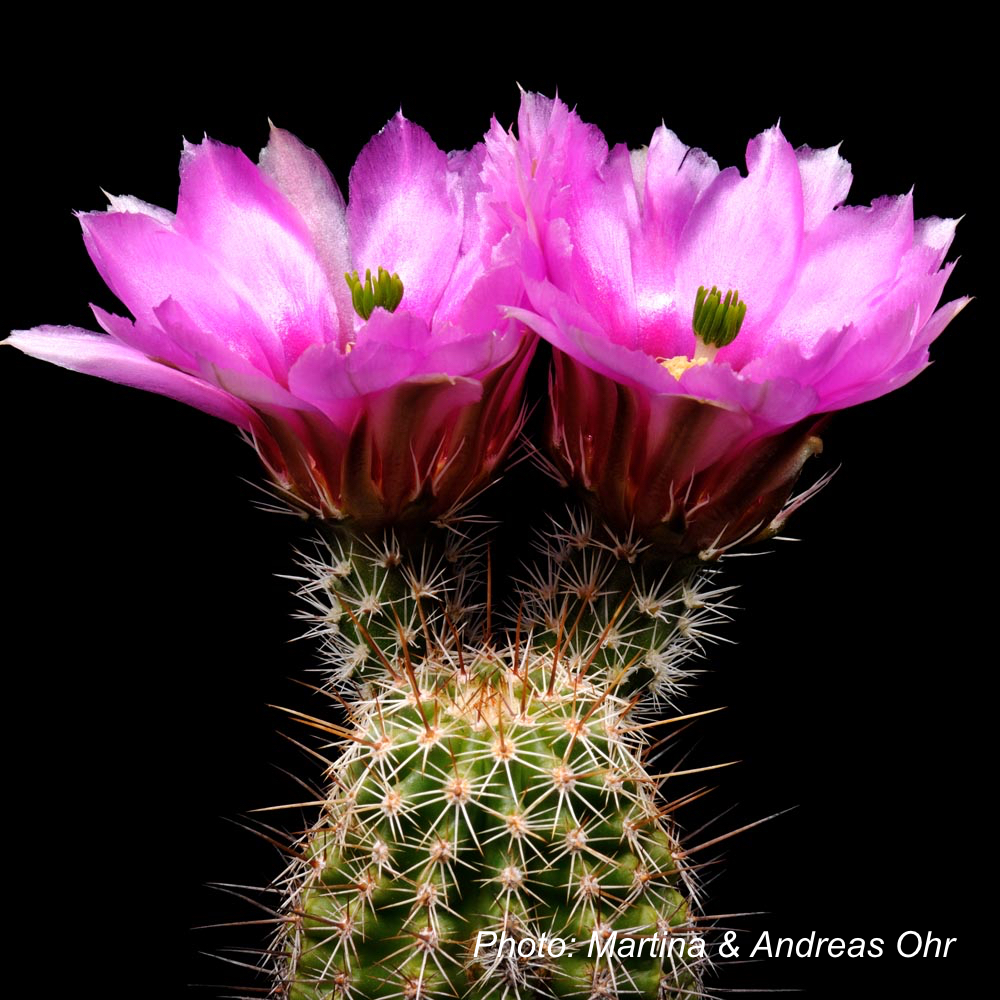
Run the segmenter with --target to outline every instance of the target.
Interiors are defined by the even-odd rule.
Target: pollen
[[[699,367],[708,363],[708,358],[703,357],[695,359],[690,358],[684,355],[679,355],[668,358],[664,357],[660,357],[656,359],[657,363],[667,370],[675,379],[679,381],[683,374],[690,369],[694,367]]]

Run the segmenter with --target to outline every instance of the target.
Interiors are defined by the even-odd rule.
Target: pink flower
[[[108,211],[80,215],[86,246],[101,275],[134,317],[133,321],[93,308],[103,334],[56,326],[12,333],[8,343],[56,364],[171,396],[230,421],[250,433],[275,481],[294,503],[314,513],[375,526],[404,518],[439,516],[486,482],[519,427],[520,393],[533,342],[517,321],[502,316],[500,306],[521,302],[522,286],[515,266],[488,268],[489,252],[474,209],[483,149],[445,155],[422,129],[398,115],[365,147],[351,171],[348,204],[321,159],[287,132],[274,128],[257,167],[240,150],[208,140],[183,149],[177,214],[128,197],[111,197]],[[377,277],[365,303],[364,276],[368,269]],[[357,309],[345,272],[355,275]]]
[[[952,265],[942,265],[957,225],[953,220],[913,219],[912,195],[880,198],[870,207],[842,207],[852,180],[850,166],[835,149],[793,149],[776,126],[748,144],[746,177],[687,146],[662,125],[644,149],[608,148],[603,136],[557,100],[524,94],[516,137],[492,123],[485,167],[497,231],[508,233],[505,252],[522,263],[529,305],[510,311],[556,347],[549,442],[562,474],[587,488],[607,518],[623,527],[633,524],[675,550],[715,552],[721,546],[768,529],[786,501],[802,463],[818,446],[817,415],[875,398],[906,383],[928,364],[928,346],[967,302],[963,297],[937,308]],[[745,306],[728,311],[729,337],[710,329],[711,298],[694,307],[716,285],[721,299],[731,290]]]

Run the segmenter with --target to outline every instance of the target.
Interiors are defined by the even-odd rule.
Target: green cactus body
[[[321,821],[300,845],[304,871],[292,896],[288,936],[290,997],[306,1000],[335,997],[556,995],[687,997],[697,992],[698,947],[689,940],[695,929],[684,857],[657,793],[659,782],[642,763],[643,735],[632,704],[602,679],[571,672],[530,646],[516,650],[465,655],[464,669],[428,659],[383,684],[370,701],[358,705],[329,774],[332,790]],[[560,938],[574,954],[552,956],[545,942]],[[644,957],[617,958],[617,951],[640,948]]]
[[[286,875],[287,899],[279,942],[281,994],[299,1000],[400,997],[608,997],[693,998],[699,995],[703,955],[691,868],[671,815],[689,796],[670,803],[663,787],[673,775],[655,773],[648,753],[679,719],[659,719],[649,688],[670,699],[677,691],[698,637],[686,622],[711,600],[697,601],[697,577],[659,568],[654,585],[635,547],[596,539],[578,524],[543,541],[540,564],[519,589],[518,610],[500,643],[491,637],[488,607],[479,615],[466,597],[473,557],[435,563],[424,552],[413,561],[400,546],[339,541],[308,563],[309,579],[303,587],[316,633],[323,637],[339,704],[348,706],[344,724],[296,712],[297,718],[336,737],[325,751],[329,792],[319,820],[296,844],[297,860]]]

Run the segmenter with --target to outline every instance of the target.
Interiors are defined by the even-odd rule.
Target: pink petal
[[[228,357],[232,367],[255,368],[270,374],[273,368],[259,341],[269,339],[262,322],[234,292],[213,262],[200,247],[152,217],[143,214],[108,212],[83,214],[79,217],[90,256],[109,287],[131,312],[141,328],[159,326],[154,310],[170,296],[183,302],[193,324],[203,330],[207,338],[214,342],[213,350],[218,358]]]
[[[116,342],[110,337],[70,327],[43,326],[27,331],[14,331],[4,343],[16,347],[25,353],[68,369],[98,376],[112,381],[168,396],[249,430],[254,426],[254,413],[245,403],[229,394],[197,378],[151,360],[136,350]]]
[[[486,147],[481,143],[468,152],[453,152],[448,155],[448,170],[459,180],[463,206],[464,227],[459,252],[455,266],[440,299],[434,314],[435,322],[447,322],[455,320],[472,288],[489,263],[491,247],[488,242],[488,231],[479,209],[479,196],[485,191],[480,175]]]
[[[901,273],[897,281],[897,286],[904,290],[902,294],[911,296],[916,299],[918,307],[917,320],[918,326],[922,326],[931,318],[938,306],[946,284],[957,263],[952,261],[939,270],[926,271],[928,262],[937,255],[928,247],[914,247],[901,264]]]
[[[924,365],[927,345],[944,327],[933,311],[941,295],[950,270],[945,269],[928,276],[921,267],[905,275],[873,303],[872,312],[845,329],[839,337],[837,353],[829,364],[829,372],[812,381],[820,395],[822,409],[840,408],[853,402],[876,397],[888,391],[894,375]],[[959,310],[944,314],[949,319]]]
[[[343,354],[333,345],[316,345],[304,353],[290,372],[289,385],[293,393],[322,407],[324,403],[381,391],[418,372],[430,338],[427,321],[402,310],[392,314],[377,308],[363,328],[357,344],[349,354]]]
[[[141,323],[134,323],[126,318],[109,313],[92,303],[90,308],[101,328],[118,341],[137,350],[151,358],[191,372],[197,369],[198,365],[196,358],[183,347],[175,342],[162,330],[157,326]]]
[[[798,164],[793,149],[776,127],[751,140],[747,150],[748,177],[742,179],[734,168],[721,172],[696,204],[681,237],[676,275],[676,289],[679,308],[691,309],[699,286],[718,285],[722,290],[737,289],[749,308],[738,342],[751,357],[758,353],[757,342],[767,336],[773,319],[788,294],[798,268],[803,236],[802,192]]]
[[[486,151],[482,174],[488,192],[483,201],[491,210],[487,221],[489,242],[498,244],[505,232],[515,233],[519,240],[532,244],[538,255],[525,254],[523,247],[513,258],[532,265],[528,273],[537,278],[547,274],[555,280],[569,280],[568,269],[571,245],[566,220],[574,187],[599,172],[608,154],[606,143],[599,129],[585,123],[561,101],[522,91],[518,120],[519,138],[501,128],[494,118],[485,139]]]
[[[364,147],[350,174],[347,219],[353,263],[363,278],[366,268],[375,273],[379,265],[399,274],[405,288],[401,307],[430,320],[453,271],[463,232],[463,210],[460,178],[448,170],[448,159],[423,129],[405,119],[400,112]]]
[[[686,222],[697,200],[719,173],[716,163],[701,151],[687,147],[662,125],[655,131],[646,155],[632,154],[632,162],[637,188],[643,192],[641,233],[633,232],[631,240],[631,265],[634,279],[639,331],[634,345],[656,356],[672,356],[693,351],[693,338],[690,328],[691,303],[678,304],[674,290],[674,271],[677,258],[677,245]]]
[[[971,297],[961,297],[947,303],[936,310],[921,328],[914,342],[914,349],[924,349],[937,338],[951,321],[957,315],[972,301]]]
[[[152,310],[158,326],[177,347],[195,360],[195,368],[201,368],[204,362],[220,366],[228,370],[254,373],[272,381],[271,368],[267,360],[254,353],[247,357],[239,350],[234,350],[233,342],[217,335],[218,327],[213,327],[204,315],[191,315],[175,298],[170,297]],[[242,330],[252,330],[259,325],[247,306],[239,300],[233,304],[237,315],[227,318],[231,329]],[[249,345],[250,352],[257,346],[257,341],[253,340]],[[246,318],[240,323],[241,315]]]
[[[638,335],[638,320],[632,271],[631,235],[640,233],[640,217],[630,156],[626,147],[620,145],[613,150],[603,167],[601,176],[593,175],[583,178],[571,188],[571,204],[568,220],[573,235],[572,276],[573,287],[580,302],[616,342],[635,347]]]
[[[455,321],[457,326],[470,333],[486,333],[497,330],[506,329],[509,325],[505,318],[507,308],[520,306],[524,298],[524,285],[519,271],[514,265],[492,269],[478,276],[463,298]]]
[[[803,262],[797,285],[777,318],[776,325],[782,339],[793,339],[807,346],[828,329],[838,329],[865,315],[871,298],[886,289],[896,276],[905,251],[911,245],[913,229],[912,198],[907,195],[896,198],[880,198],[870,208],[844,207],[830,214],[819,228],[807,236],[803,252]],[[774,339],[761,336],[754,343],[756,356],[764,354]],[[737,348],[742,333],[733,346],[736,365],[746,355]]]
[[[876,397],[889,389],[885,385],[885,375],[912,355],[912,347],[918,311],[915,302],[907,306],[880,314],[868,329],[859,332],[850,340],[849,345],[827,376],[817,381],[814,386],[821,399],[821,408],[825,410],[841,408],[854,402]]]
[[[186,145],[181,160],[181,182],[175,228],[204,250],[230,286],[264,323],[256,334],[277,378],[282,378],[299,354],[312,343],[338,339],[338,326],[330,285],[317,257],[310,234],[301,216],[270,180],[239,150],[207,139],[198,146]],[[186,296],[174,295],[190,311]]]
[[[274,410],[279,409],[288,411],[313,409],[307,402],[297,397],[275,381],[255,371],[233,371],[205,360],[202,365],[202,374],[206,381],[213,383],[228,393],[257,407]]]
[[[725,363],[716,363],[690,368],[678,382],[679,390],[688,395],[736,407],[751,417],[756,434],[788,426],[816,411],[819,396],[811,386],[801,384],[785,372],[766,380],[748,379]]]
[[[654,132],[648,148],[643,179],[644,201],[643,207],[645,230],[649,232],[654,230],[661,235],[666,245],[675,247],[696,201],[718,176],[719,170],[716,161],[700,150],[686,146],[664,125]]]
[[[669,390],[669,382],[675,381],[649,354],[611,341],[596,320],[578,301],[550,283],[527,280],[526,285],[531,308],[508,309],[508,315],[518,320],[552,345],[592,369],[612,379],[661,391]]]
[[[146,215],[169,228],[173,227],[175,216],[173,212],[151,204],[131,195],[114,195],[104,192],[109,202],[109,211]]]
[[[806,345],[794,340],[787,340],[775,343],[770,351],[762,357],[755,359],[741,369],[739,374],[748,379],[761,382],[780,377],[790,378],[802,385],[813,385],[826,376],[848,349],[856,333],[855,327],[845,327],[839,330],[828,330],[812,344]]]
[[[918,220],[914,223],[914,245],[931,248],[935,254],[932,258],[931,268],[935,269],[941,266],[954,238],[957,226],[959,220],[932,217]]]
[[[803,215],[804,229],[808,232],[818,227],[832,210],[842,204],[848,195],[853,178],[850,164],[839,155],[839,146],[822,149],[814,149],[804,146],[796,150],[801,179],[803,199]]]
[[[338,185],[320,156],[289,132],[272,125],[267,146],[261,152],[259,160],[261,169],[273,180],[282,193],[300,214],[308,229],[319,260],[327,277],[335,301],[342,347],[353,339],[354,312],[349,288],[343,275],[352,269],[349,246],[345,203]]]

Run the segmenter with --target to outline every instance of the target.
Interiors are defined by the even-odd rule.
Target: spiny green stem
[[[505,627],[496,608],[480,614],[476,595],[491,601],[488,549],[473,541],[441,562],[439,543],[421,550],[390,535],[380,541],[337,532],[305,566],[314,578],[302,588],[349,715],[345,725],[295,711],[294,718],[336,740],[334,750],[324,749],[331,788],[320,819],[294,849],[301,858],[288,873],[288,917],[274,950],[283,956],[279,979],[293,1000],[417,997],[445,994],[482,1000],[500,995],[607,998],[626,991],[663,1000],[691,1000],[700,993],[700,964],[692,867],[673,827],[672,813],[694,798],[661,795],[662,785],[681,773],[656,773],[645,757],[667,726],[691,717],[660,720],[651,711],[680,693],[711,616],[720,619],[723,590],[712,590],[711,574],[663,564],[649,548],[613,537],[579,514],[545,535]],[[588,953],[589,944],[619,933],[644,949],[639,957]],[[538,952],[544,935],[578,939],[578,953],[556,957]],[[531,955],[502,951],[503,934],[534,949]]]

